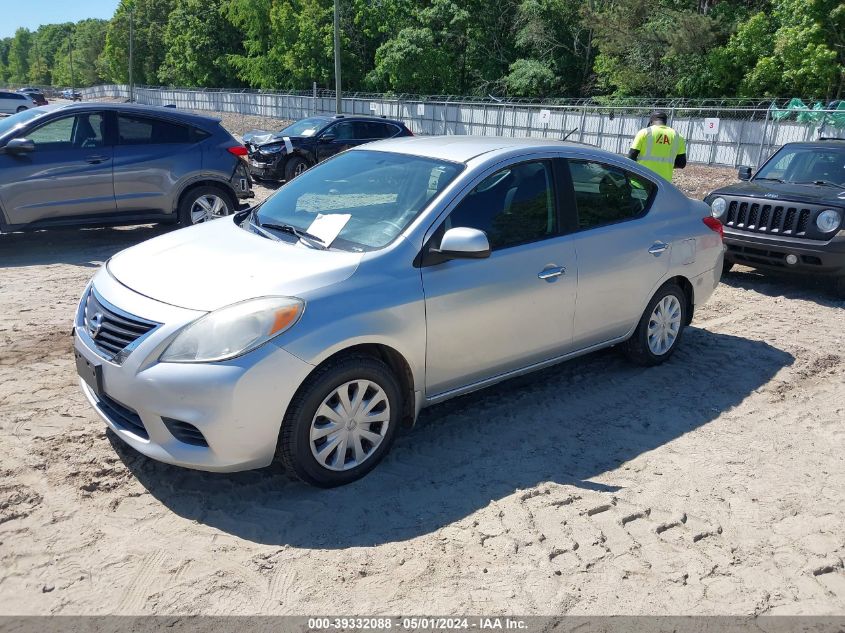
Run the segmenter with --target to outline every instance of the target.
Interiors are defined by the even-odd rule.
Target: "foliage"
[[[830,99],[842,97],[845,90],[845,4],[840,0],[508,0],[339,0],[344,89],[437,94],[467,94],[536,97],[586,96],[715,97],[749,96]],[[240,85],[264,89],[308,89],[313,81],[322,87],[334,88],[333,41],[333,0],[121,0],[111,20],[44,25],[34,32],[20,28],[14,36],[0,40],[0,83],[86,85],[103,81],[128,82],[129,15],[134,23],[134,81],[138,84],[165,84],[219,87]]]

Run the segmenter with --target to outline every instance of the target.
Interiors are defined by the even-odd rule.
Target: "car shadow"
[[[755,291],[768,296],[812,301],[822,306],[835,307],[843,302],[843,298],[837,297],[832,287],[830,278],[823,276],[801,275],[793,273],[770,271],[762,271],[742,266],[738,266],[722,277],[721,282],[731,287]]]
[[[682,346],[670,361],[656,368],[635,367],[613,350],[596,353],[423,410],[415,428],[399,437],[384,462],[363,479],[342,488],[323,490],[291,481],[279,466],[237,474],[212,474],[165,465],[140,455],[110,432],[108,437],[125,464],[151,494],[178,515],[256,543],[325,548],[342,548],[405,540],[427,534],[470,515],[494,501],[546,481],[611,494],[626,482],[617,467],[712,421],[769,382],[794,357],[768,344],[690,327]],[[738,358],[743,358],[743,370],[722,381],[724,370]],[[591,481],[602,474],[604,482]]]
[[[4,268],[62,263],[86,267],[96,268],[111,256],[123,249],[177,228],[175,225],[166,225],[160,224],[123,227],[55,229],[0,234],[0,268]]]

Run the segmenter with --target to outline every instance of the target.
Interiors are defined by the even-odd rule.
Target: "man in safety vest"
[[[665,179],[671,182],[674,168],[684,168],[686,164],[686,147],[684,138],[667,124],[668,116],[662,112],[656,112],[651,115],[648,127],[639,131],[635,137],[627,156],[653,171]]]

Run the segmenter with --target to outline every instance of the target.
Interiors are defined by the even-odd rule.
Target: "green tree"
[[[166,56],[164,34],[175,0],[121,0],[108,26],[101,67],[107,79],[119,83],[128,83],[130,14],[134,27],[133,81],[138,84],[155,84],[158,80],[158,71]]]
[[[30,50],[32,43],[32,34],[27,28],[19,28],[12,39],[9,47],[7,68],[8,68],[8,77],[7,81],[14,84],[23,84],[29,82],[29,60]]]
[[[158,71],[158,79],[165,84],[187,86],[233,86],[240,83],[235,70],[229,60],[229,56],[238,53],[240,46],[240,38],[237,30],[223,13],[223,0],[176,0],[175,8],[170,14],[164,36],[166,52],[164,60]]]

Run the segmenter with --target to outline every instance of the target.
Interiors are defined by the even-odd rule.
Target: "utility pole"
[[[336,102],[336,114],[342,114],[341,84],[341,68],[340,45],[339,3],[339,0],[334,0],[334,58],[335,80]]]
[[[70,71],[71,93],[72,98],[75,91],[75,82],[73,64],[73,51],[72,36],[70,33],[68,36],[69,57]]]
[[[134,7],[131,7],[129,11],[129,72],[128,76],[129,80],[129,101],[134,103],[134,93],[133,70],[134,62],[133,64],[134,42]]]

